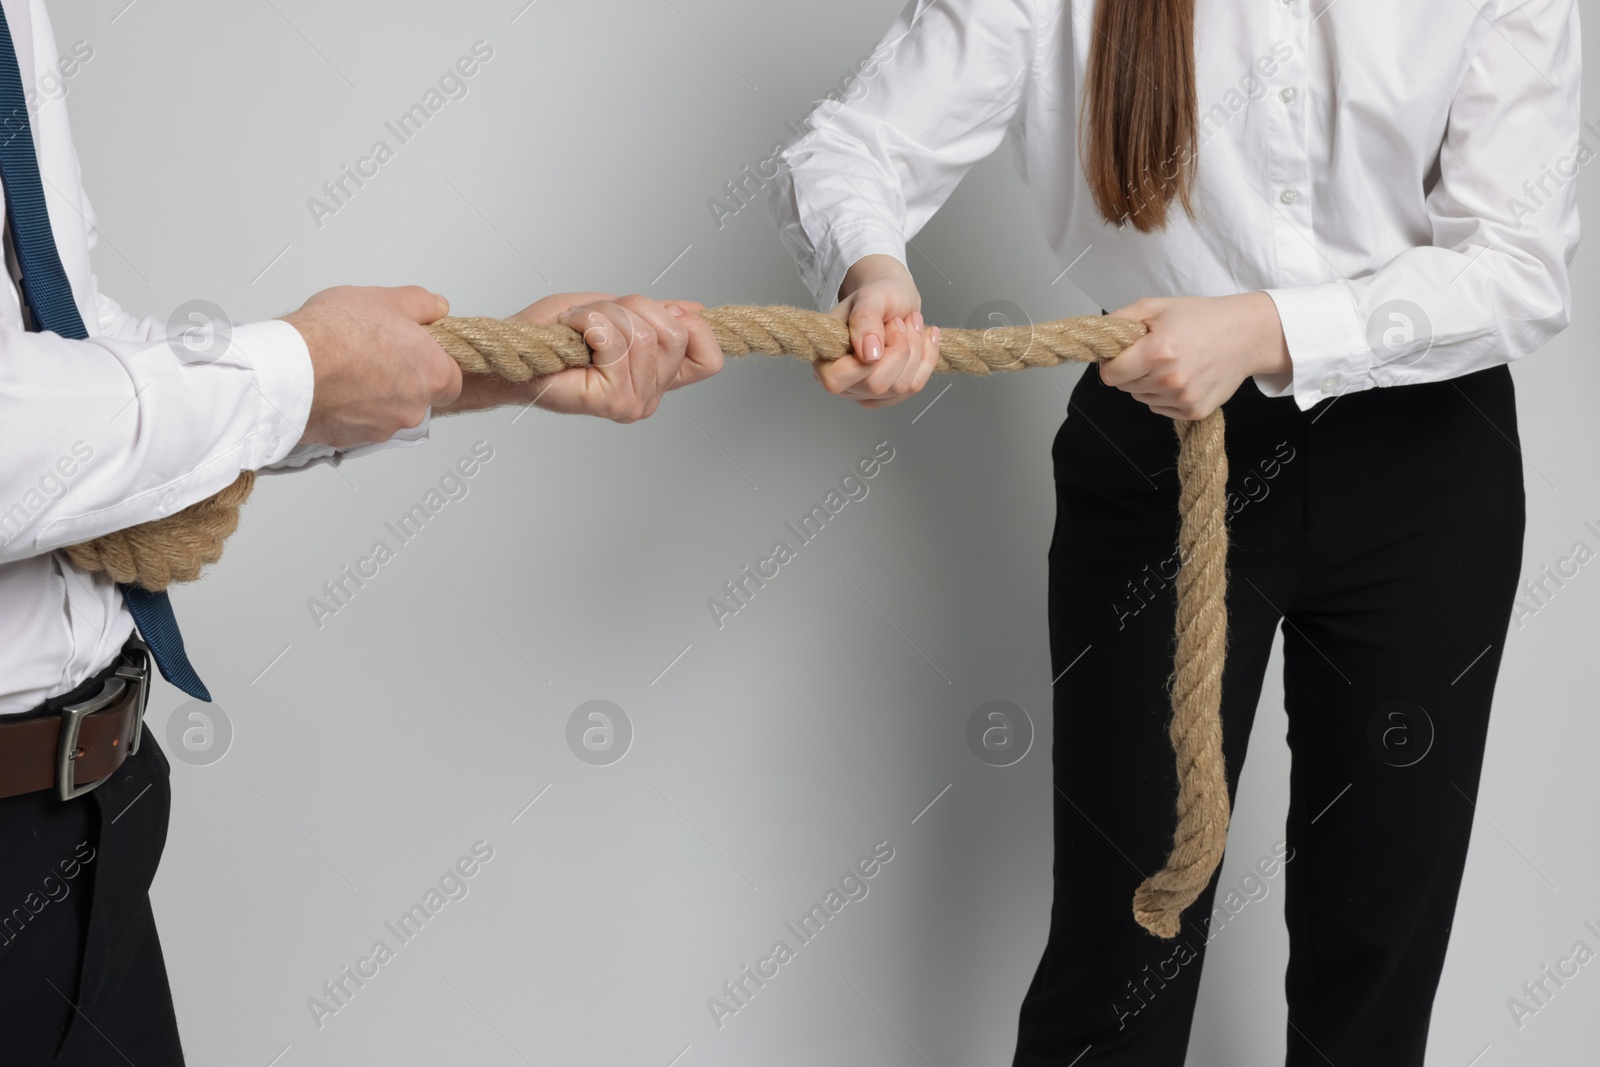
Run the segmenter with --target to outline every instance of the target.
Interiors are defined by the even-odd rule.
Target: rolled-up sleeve
[[[778,155],[778,174],[768,190],[769,211],[819,308],[832,307],[847,269],[866,255],[885,254],[905,261],[907,243],[937,211],[970,168],[997,148],[1020,105],[1035,63],[1038,0],[914,0],[904,10],[846,92],[820,102],[807,121],[809,129]]]
[[[1600,127],[1580,127],[1581,53],[1577,5],[1571,0],[1530,0],[1501,6],[1453,99],[1438,162],[1438,179],[1427,196],[1432,243],[1406,250],[1367,276],[1310,285],[1266,290],[1277,306],[1293,367],[1292,376],[1257,377],[1257,383],[1268,396],[1292,392],[1302,410],[1331,395],[1377,387],[1445,380],[1515,360],[1535,351],[1568,324],[1573,306],[1569,270],[1579,240],[1576,170],[1600,150]]]
[[[108,337],[82,341],[0,327],[0,440],[6,458],[0,472],[0,562],[29,557],[171,514],[224,488],[243,471],[265,467],[288,456],[304,429],[312,392],[311,367],[302,338],[289,323],[269,322],[234,327],[230,341],[215,353],[199,359],[181,358],[166,341],[124,340]]]

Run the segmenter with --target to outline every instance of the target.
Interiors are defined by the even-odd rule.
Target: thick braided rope
[[[1230,812],[1221,742],[1220,697],[1226,646],[1226,458],[1221,410],[1203,420],[1175,422],[1179,441],[1180,572],[1177,579],[1176,650],[1170,685],[1171,718],[1169,733],[1175,753],[1178,783],[1177,821],[1167,865],[1137,887],[1133,911],[1138,923],[1164,939],[1177,936],[1182,912],[1205,888],[1223,855]],[[221,558],[223,541],[237,527],[239,510],[254,484],[248,472],[222,493],[169,517],[67,549],[74,565],[153,590],[198,578],[203,567]],[[1100,315],[992,330],[942,330],[938,372],[984,375],[998,371],[1111,359],[1145,332],[1140,323]],[[480,318],[451,318],[427,327],[441,346],[466,371],[520,381],[590,364],[591,352],[579,334],[567,328]],[[851,351],[847,326],[828,315],[793,308],[727,306],[702,313],[726,355],[794,355],[809,361],[838,359]]]
[[[1178,464],[1180,495],[1179,571],[1176,583],[1176,648],[1170,687],[1171,719],[1168,733],[1176,756],[1179,790],[1173,844],[1164,868],[1142,882],[1134,896],[1134,918],[1148,930],[1166,939],[1178,935],[1182,911],[1203,891],[1222,859],[1231,812],[1222,751],[1221,696],[1227,639],[1226,570],[1228,537],[1225,522],[1228,469],[1221,410],[1201,421],[1175,421],[1180,442]]]
[[[1051,367],[1067,362],[1092,362],[1112,358],[1146,331],[1140,323],[1102,316],[1089,316],[1028,326],[942,331],[938,372],[978,375],[1027,367]],[[579,334],[563,327],[537,326],[488,318],[446,319],[429,328],[442,347],[468,372],[494,374],[517,382],[590,363],[590,351]],[[794,308],[727,306],[703,312],[725,354],[739,356],[751,354],[793,355],[811,362],[838,358],[851,352],[847,326],[828,315]]]
[[[87,572],[105,572],[120,583],[135,584],[154,591],[166,588],[170,584],[198,580],[204,567],[221,559],[225,540],[238,528],[241,509],[254,487],[255,472],[244,472],[236,481],[217,494],[164,519],[152,521],[66,549],[74,565]]]

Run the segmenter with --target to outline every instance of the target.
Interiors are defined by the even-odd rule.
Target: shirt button
[[[1292,204],[1297,200],[1299,195],[1297,191],[1293,189],[1284,189],[1280,195],[1280,200],[1286,204]]]
[[[1296,95],[1296,90],[1292,87],[1286,87],[1280,91],[1279,95],[1281,100],[1286,103],[1292,102]]]
[[[1340,382],[1336,376],[1329,375],[1320,382],[1321,391],[1325,393],[1332,393],[1338,390]]]

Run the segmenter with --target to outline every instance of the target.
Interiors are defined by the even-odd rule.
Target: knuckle
[[[881,328],[883,317],[882,308],[876,302],[863,300],[857,302],[852,308],[849,318],[849,322],[852,328],[859,330]]]
[[[451,361],[446,359],[435,362],[431,370],[429,385],[432,391],[436,393],[449,388],[454,382],[457,369]]]
[[[434,307],[434,299],[428,290],[420,286],[410,285],[394,291],[394,305],[409,315],[414,312],[419,314],[423,309]]]

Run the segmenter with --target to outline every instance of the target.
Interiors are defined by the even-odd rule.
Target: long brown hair
[[[1198,107],[1194,51],[1195,0],[1100,0],[1096,9],[1080,123],[1082,155],[1087,182],[1100,213],[1110,223],[1129,224],[1145,234],[1165,227],[1171,201],[1177,199],[1192,218],[1193,173],[1197,156]]]

